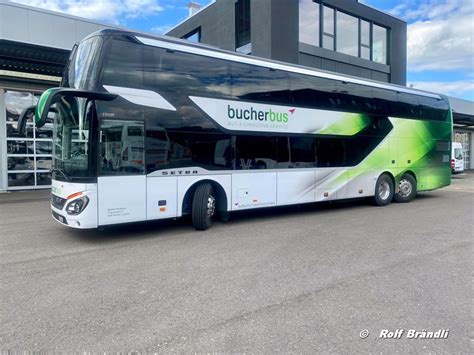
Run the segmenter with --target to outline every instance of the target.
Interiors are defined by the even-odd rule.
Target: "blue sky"
[[[359,0],[360,2],[397,16],[408,22],[408,65],[407,84],[418,88],[447,94],[456,97],[474,101],[474,0]],[[126,27],[159,34],[166,32],[171,27],[187,17],[187,5],[190,0],[14,0],[21,3],[89,18],[103,22],[116,24]],[[210,0],[196,0],[205,6]]]

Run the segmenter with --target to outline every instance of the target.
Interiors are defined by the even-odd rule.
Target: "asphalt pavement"
[[[454,177],[450,187],[420,195],[410,204],[392,204],[387,207],[373,207],[365,201],[325,204],[247,212],[234,215],[228,223],[217,223],[207,232],[196,232],[187,220],[135,224],[111,228],[104,232],[71,230],[51,220],[47,192],[19,192],[0,195],[0,350],[41,351],[241,352],[260,353],[289,352],[305,353],[324,352],[350,353],[369,352],[435,352],[466,353],[470,352],[473,327],[473,291],[472,286],[474,173]],[[434,332],[441,329],[449,330],[447,339],[407,339],[406,334],[411,330]],[[381,331],[403,329],[401,339],[380,339]]]

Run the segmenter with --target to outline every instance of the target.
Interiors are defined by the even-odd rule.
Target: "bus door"
[[[145,162],[145,144],[144,125],[143,121],[127,120],[103,119],[100,125],[100,132],[98,192],[98,213],[99,225],[104,225],[139,221],[146,220],[146,185]]]

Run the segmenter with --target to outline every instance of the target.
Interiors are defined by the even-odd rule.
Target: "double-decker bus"
[[[447,98],[441,95],[239,54],[179,40],[119,30],[102,30],[87,37],[73,50],[60,87],[48,90],[41,97],[35,112],[36,127],[40,127],[54,115],[52,178],[52,214],[57,221],[72,228],[94,228],[121,223],[174,218],[191,213],[194,227],[200,231],[209,228],[215,216],[226,220],[232,211],[335,200],[370,197],[377,206],[387,206],[391,201],[408,202],[414,199],[418,191],[433,190],[450,184],[450,154],[452,130],[452,115]]]

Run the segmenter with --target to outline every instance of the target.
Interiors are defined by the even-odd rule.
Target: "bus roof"
[[[272,69],[302,74],[356,84],[403,93],[432,98],[440,100],[449,100],[443,95],[426,91],[410,88],[404,86],[387,83],[336,73],[314,68],[258,57],[246,55],[235,52],[219,49],[215,47],[198,43],[188,42],[190,41],[164,36],[154,36],[144,32],[109,29],[103,29],[89,35],[85,39],[96,36],[131,36],[141,43],[146,45],[195,54],[220,59],[243,63],[265,67]]]

